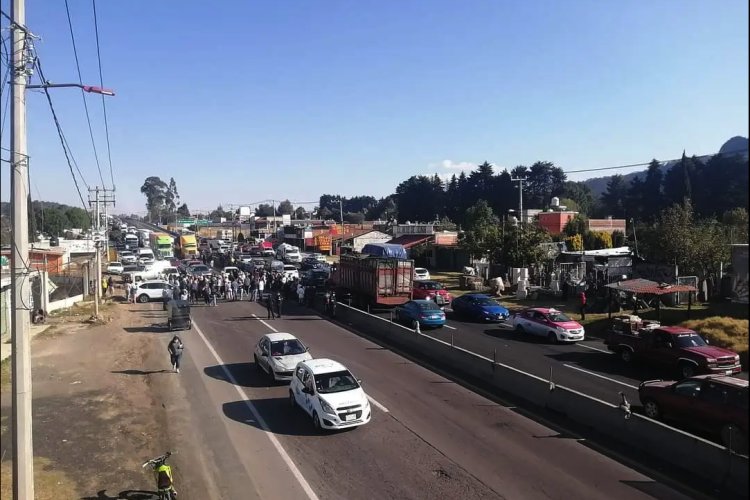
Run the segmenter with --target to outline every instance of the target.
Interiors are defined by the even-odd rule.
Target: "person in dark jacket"
[[[265,303],[266,301],[267,315],[267,319],[273,319],[277,316],[275,316],[274,305],[274,293],[270,292],[266,294],[266,298]]]
[[[173,372],[179,373],[180,364],[180,360],[184,349],[184,345],[181,340],[179,336],[175,335],[168,345],[168,351],[170,355],[170,359],[172,366]]]
[[[283,299],[282,294],[280,290],[277,290],[276,292],[272,294],[273,296],[274,307],[275,307],[277,317],[280,319],[281,317],[281,306]]]

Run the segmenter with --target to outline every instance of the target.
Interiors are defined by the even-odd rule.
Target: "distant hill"
[[[720,149],[718,153],[725,154],[741,154],[748,155],[748,138],[736,136],[725,142]],[[582,182],[589,187],[597,198],[606,191],[607,185],[609,181],[613,176],[606,176],[587,179]],[[647,170],[644,170],[623,175],[624,180],[628,186],[635,177],[644,178]],[[674,165],[677,161],[661,162],[661,167],[665,172]],[[704,163],[710,159],[713,155],[704,155],[697,158]]]

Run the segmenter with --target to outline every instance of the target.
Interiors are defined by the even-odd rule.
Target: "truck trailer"
[[[395,306],[403,304],[412,299],[412,290],[414,267],[414,261],[400,258],[353,254],[351,255],[342,255],[336,270],[332,273],[331,280],[336,288],[340,300],[350,294],[353,305],[364,306]]]

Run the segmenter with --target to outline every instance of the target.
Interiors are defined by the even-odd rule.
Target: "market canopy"
[[[697,291],[696,287],[689,285],[670,284],[657,282],[639,278],[612,283],[605,286],[615,290],[638,294],[644,294],[661,295],[679,292],[692,292]]]

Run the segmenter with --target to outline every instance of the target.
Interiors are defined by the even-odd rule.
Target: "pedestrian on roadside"
[[[130,302],[130,297],[132,285],[129,281],[125,286],[125,297],[126,301]]]
[[[264,292],[265,284],[263,277],[261,277],[258,282],[257,286],[258,294],[258,300],[259,302],[262,298]]]
[[[277,290],[277,291],[272,294],[273,300],[273,304],[276,310],[276,314],[279,319],[281,318],[281,308],[282,300],[283,300],[281,292]]]
[[[129,285],[131,285],[130,292],[130,301],[131,303],[135,303],[136,301],[136,285],[133,283]]]
[[[184,345],[179,336],[175,335],[168,345],[168,351],[170,355],[170,361],[174,372],[179,373],[180,364],[180,360],[184,349]]]
[[[297,288],[298,305],[302,305],[304,304],[305,292],[305,287],[300,283],[298,283]]]
[[[107,280],[106,278],[102,278],[101,285],[101,293],[102,297],[105,297],[107,292],[108,284]]]
[[[581,320],[585,320],[585,314],[587,299],[585,292],[586,291],[581,291],[579,298],[580,302],[579,307],[579,311],[581,316]]]
[[[109,276],[107,280],[107,284],[108,284],[107,288],[109,291],[111,297],[114,293],[113,280],[112,276]]]

